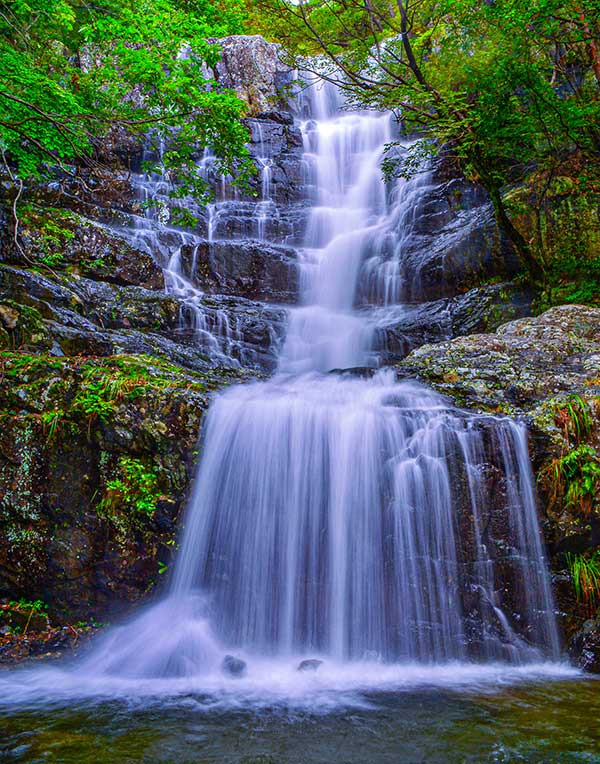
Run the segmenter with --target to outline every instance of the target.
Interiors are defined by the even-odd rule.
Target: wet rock
[[[557,467],[564,456],[581,448],[582,458],[589,459],[591,471],[600,457],[600,329],[600,309],[584,306],[568,305],[552,308],[539,316],[514,320],[500,326],[495,333],[476,334],[440,343],[425,345],[411,352],[397,367],[402,375],[416,376],[460,405],[490,413],[505,413],[524,418],[530,427],[530,449],[540,501],[542,526],[553,570],[558,608],[567,639],[579,631],[587,616],[585,604],[577,599],[564,552],[580,554],[596,549],[600,543],[600,523],[596,510],[583,507],[566,499],[566,485],[557,478]],[[576,423],[577,416],[585,418],[585,426]]]
[[[7,348],[32,348],[32,334],[39,347],[50,349],[54,340],[54,353],[68,355],[109,355],[117,353],[157,353],[175,363],[194,369],[241,364],[246,367],[269,370],[276,364],[276,353],[284,334],[285,310],[237,297],[207,296],[196,306],[202,317],[202,329],[196,328],[198,313],[183,301],[165,294],[133,286],[125,287],[84,278],[57,280],[49,274],[43,274],[12,266],[0,265],[0,301],[10,295],[20,302],[11,301],[12,310],[23,316],[37,316],[26,332],[27,341],[13,330],[4,342]]]
[[[322,665],[323,661],[316,659],[306,659],[301,661],[297,668],[297,671],[305,672],[308,671],[316,671]]]
[[[249,36],[237,35],[222,38],[217,41],[222,55],[214,70],[215,77],[222,87],[234,89],[239,97],[247,102],[249,114],[254,115],[272,110],[281,101],[283,88],[292,81],[292,69],[281,61],[281,47],[266,41],[263,37],[256,35]]]
[[[296,302],[298,294],[298,273],[296,265],[296,252],[292,247],[279,246],[256,240],[202,242],[195,249],[185,248],[182,254],[182,261],[185,273],[202,289],[212,294],[236,295],[252,300],[280,303],[289,303]]]
[[[409,300],[428,300],[455,295],[476,284],[496,276],[507,278],[516,275],[521,267],[510,246],[498,231],[491,208],[485,206],[474,210],[462,211],[454,215],[450,221],[443,226],[437,216],[423,213],[421,222],[423,229],[412,237],[403,255],[402,270],[404,281],[403,298]]]
[[[526,290],[508,281],[500,284],[477,287],[462,295],[414,305],[393,306],[373,312],[377,327],[375,345],[385,364],[394,363],[405,357],[411,350],[425,344],[441,341],[475,332],[492,331],[508,320],[530,314],[532,295]]]
[[[438,342],[477,331],[491,331],[508,319],[530,314],[531,306],[531,296],[520,288],[508,283],[475,288],[464,295],[415,305],[405,305],[380,311],[381,318],[377,319],[378,313],[374,313],[377,322],[376,347],[388,364],[399,361],[415,348],[434,342]]]
[[[304,204],[268,204],[268,212],[260,220],[257,214],[256,200],[246,200],[226,201],[220,204],[218,213],[211,219],[212,233],[214,240],[259,238],[261,228],[266,239],[273,241],[285,241],[298,246],[302,244],[308,210]],[[277,194],[293,194],[304,198],[302,186],[293,180],[294,174],[288,173],[291,178],[289,188],[282,185],[277,186]],[[199,230],[202,235],[208,237],[208,221],[205,211],[200,211],[199,216],[201,223]]]
[[[482,190],[459,175],[449,178],[445,168],[446,158],[437,159],[432,170],[424,180],[410,191],[409,204],[404,208],[399,208],[389,237],[378,245],[379,268],[385,274],[384,265],[394,264],[398,301],[412,303],[433,301],[458,295],[493,278],[512,279],[522,268],[514,249],[498,229],[489,199]],[[386,290],[374,285],[373,270],[375,266],[366,251],[356,299],[358,307],[383,304]]]
[[[269,168],[268,198],[277,205],[291,205],[307,198],[311,190],[306,185],[306,174],[302,160],[303,150],[303,140],[300,130],[289,112],[272,112],[259,118],[248,119],[246,123],[250,130],[251,139],[249,146],[251,154],[255,159],[260,171],[266,160]],[[254,188],[259,201],[263,193],[262,171],[258,173],[254,183]],[[280,213],[270,206],[268,218],[273,219]],[[271,221],[266,221],[265,230]],[[253,214],[256,219],[256,205]],[[254,199],[254,206],[258,199]]]
[[[600,618],[587,620],[581,629],[572,639],[569,645],[569,655],[576,666],[591,673],[600,674]]]
[[[247,665],[245,661],[234,656],[226,654],[221,665],[222,671],[232,676],[239,677],[244,675],[247,670]]]

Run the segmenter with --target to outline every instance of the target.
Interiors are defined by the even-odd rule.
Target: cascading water
[[[399,184],[390,194],[381,179],[380,161],[392,134],[391,115],[340,111],[337,91],[322,84],[312,88],[311,115],[302,123],[306,164],[314,191],[302,263],[301,306],[292,310],[277,375],[269,382],[231,388],[213,403],[205,430],[202,461],[171,588],[169,620],[180,610],[186,625],[161,649],[142,651],[137,643],[108,651],[106,671],[136,672],[151,676],[171,671],[183,675],[206,670],[205,655],[189,635],[190,601],[202,596],[201,610],[221,642],[233,649],[280,656],[316,654],[340,661],[365,659],[436,662],[474,658],[524,661],[543,654],[556,657],[559,647],[550,588],[540,538],[523,427],[503,418],[471,417],[452,409],[438,396],[413,383],[396,383],[392,372],[382,370],[369,379],[321,374],[335,368],[374,366],[370,313],[354,310],[360,272],[370,272],[369,287],[392,304],[401,294],[401,284],[380,257],[386,240],[419,191],[419,182]],[[489,506],[493,503],[509,523],[503,540],[492,537]],[[505,612],[498,567],[511,579],[514,612]],[[492,497],[491,470],[503,474],[503,498]],[[263,201],[268,204],[268,163],[263,159]]]
[[[203,436],[203,455],[168,596],[129,625],[111,630],[76,671],[90,679],[166,682],[177,678],[209,688],[211,681],[242,682],[222,677],[221,662],[226,651],[244,655],[250,674],[281,678],[278,667],[294,677],[299,658],[317,656],[324,661],[319,678],[333,666],[360,683],[393,668],[390,681],[398,682],[418,665],[432,665],[440,677],[450,661],[529,663],[558,657],[560,648],[549,581],[536,514],[536,503],[524,427],[506,418],[467,415],[415,382],[396,382],[392,370],[380,370],[367,377],[326,373],[334,369],[377,366],[372,311],[356,304],[379,303],[379,310],[395,309],[415,286],[403,276],[400,227],[410,225],[410,208],[428,182],[428,175],[386,189],[379,164],[393,133],[390,115],[340,110],[339,94],[322,83],[312,87],[308,116],[302,123],[306,166],[313,196],[303,253],[300,306],[292,310],[277,373],[271,381],[229,388],[213,402]],[[269,155],[264,154],[263,193],[256,220],[260,229],[269,199]]]

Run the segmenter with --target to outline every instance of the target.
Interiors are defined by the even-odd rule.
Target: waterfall
[[[444,664],[528,664],[560,657],[560,644],[540,530],[524,425],[503,417],[465,413],[415,381],[397,381],[392,370],[380,368],[373,342],[377,316],[404,304],[418,287],[418,275],[407,271],[402,244],[411,234],[413,209],[430,182],[429,174],[385,184],[380,161],[395,132],[390,114],[345,110],[338,91],[319,81],[306,92],[299,108],[311,205],[302,252],[299,306],[290,310],[287,334],[275,375],[268,381],[230,387],[213,401],[201,440],[202,455],[167,596],[128,625],[111,630],[78,668],[78,674],[110,681],[196,679],[201,683],[222,674],[220,665],[226,652],[244,656],[249,669],[274,677],[275,665],[294,671],[300,659],[317,657],[328,665],[364,678],[369,666],[396,667],[396,680],[415,666],[431,666],[445,677]],[[263,235],[271,197],[269,152],[265,145],[262,155],[261,197],[256,208],[255,224]]]
[[[360,288],[384,309],[403,299],[402,240],[410,234],[411,209],[429,181],[428,174],[386,188],[379,164],[394,132],[390,114],[343,111],[338,92],[322,82],[312,86],[302,122],[306,168],[313,195],[302,254],[300,306],[292,309],[277,372],[271,381],[231,387],[213,402],[204,431],[201,460],[168,598],[144,616],[130,640],[114,637],[91,659],[95,669],[110,674],[150,677],[195,676],[218,666],[224,650],[277,659],[315,655],[339,663],[362,661],[435,664],[469,660],[523,663],[559,655],[559,641],[537,515],[524,426],[505,418],[471,415],[453,408],[440,396],[413,382],[397,382],[391,370],[379,370],[366,377],[327,373],[333,369],[378,366],[372,346],[374,326],[370,311],[356,304]],[[269,152],[262,152],[262,197],[257,206],[258,225],[269,201]]]

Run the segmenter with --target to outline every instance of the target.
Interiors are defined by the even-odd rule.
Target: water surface
[[[193,694],[159,702],[126,700],[34,707],[0,711],[0,761],[89,763],[168,762],[179,764],[367,764],[415,762],[448,764],[467,762],[540,762],[600,762],[600,686],[593,678],[560,681],[532,682],[507,687],[478,685],[453,689],[422,687],[394,693],[364,693],[356,704],[334,708],[305,708],[278,703],[270,707],[214,707],[212,697]]]

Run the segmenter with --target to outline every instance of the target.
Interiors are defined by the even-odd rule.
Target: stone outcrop
[[[49,272],[65,272],[74,277],[83,276],[120,285],[138,285],[148,289],[159,290],[164,289],[163,271],[150,255],[133,247],[110,228],[65,209],[30,207],[19,225],[19,247],[15,244],[8,226],[2,228],[0,235],[0,262],[22,265],[36,265]]]
[[[401,306],[397,309],[386,308],[378,325],[375,342],[385,364],[395,363],[403,358],[413,349],[423,345],[477,332],[490,332],[509,320],[529,315],[531,311],[532,296],[529,291],[511,282],[482,286],[476,287],[463,294],[430,302]]]
[[[217,41],[221,51],[221,58],[214,69],[214,76],[221,87],[233,89],[248,105],[249,115],[253,116],[276,109],[280,105],[284,92],[284,88],[290,84],[292,73],[289,67],[281,59],[281,47],[268,42],[258,35],[251,36],[237,35],[223,38]]]
[[[550,402],[575,394],[591,399],[600,394],[600,309],[575,305],[555,307],[538,317],[523,318],[503,324],[493,334],[476,334],[433,345],[425,345],[413,351],[399,367],[405,373],[414,373],[434,387],[464,405],[482,411],[493,411],[521,415],[527,414],[538,421]],[[561,432],[548,422],[548,434],[555,440]]]
[[[62,358],[45,354],[3,353],[0,386],[0,567],[0,598],[42,599],[50,608],[51,615],[75,620],[104,619],[137,600],[159,580],[174,551],[181,512],[193,472],[201,421],[213,390],[241,378],[239,371],[192,372],[149,356],[123,356]]]
[[[211,294],[238,295],[247,299],[279,303],[296,303],[298,298],[298,271],[296,265],[296,252],[292,247],[277,246],[251,239],[246,240],[202,242],[194,250],[182,253],[183,266],[190,279],[203,290]]]

